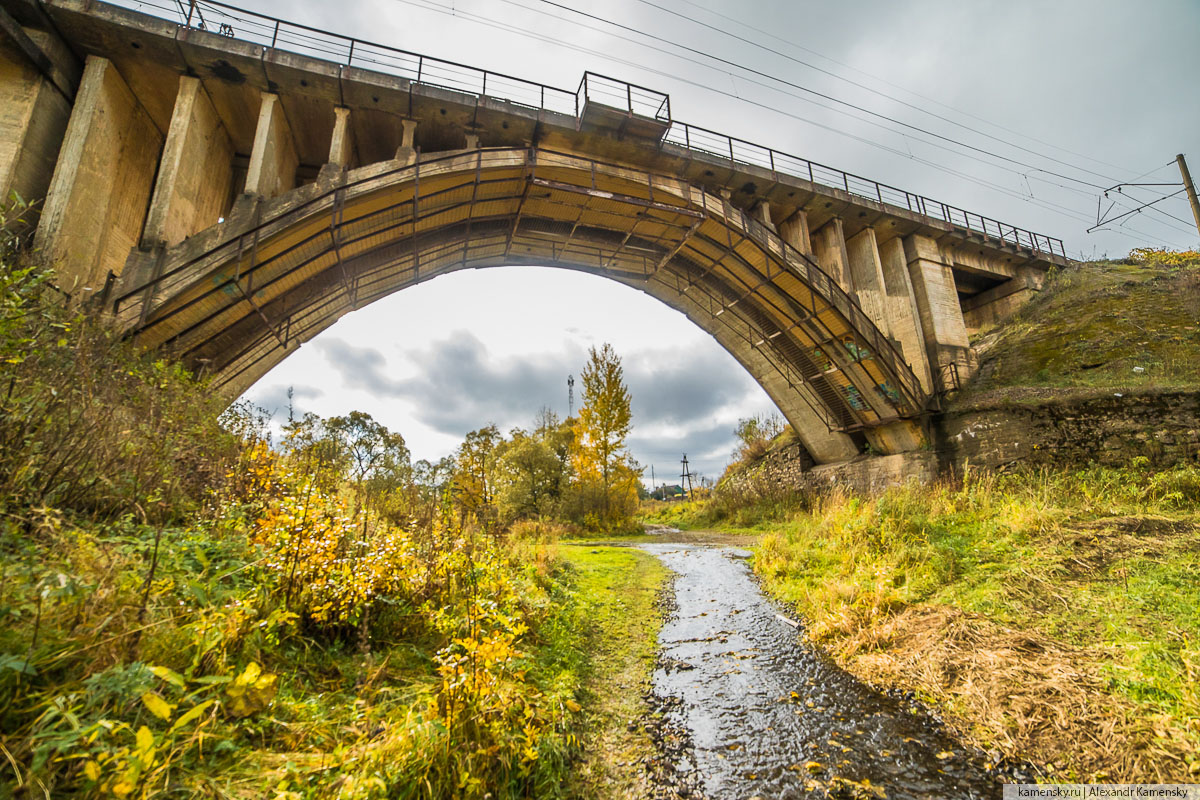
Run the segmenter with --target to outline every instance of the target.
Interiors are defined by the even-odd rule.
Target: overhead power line
[[[403,3],[512,33],[521,36],[632,67],[644,72],[658,75],[754,106],[880,149],[901,157],[1061,215],[1085,225],[1094,221],[1076,209],[1021,193],[1000,184],[950,168],[944,165],[860,136],[854,135],[783,109],[668,72],[615,56],[610,52],[602,52],[566,42],[560,37],[551,37],[495,19],[440,4],[434,0],[398,0]],[[1170,242],[1143,231],[1131,227],[1127,230],[1112,230],[1111,232],[1137,243],[1147,238],[1168,246]],[[698,62],[661,49],[634,42],[626,37],[606,34],[693,63]],[[1024,176],[1022,172],[987,162],[977,157],[950,150],[988,166],[1005,170]],[[502,0],[512,5],[537,13],[544,13],[510,0]],[[937,146],[942,146],[915,136],[914,140]],[[547,15],[560,21],[581,25],[559,17]],[[591,30],[598,29],[582,25]]]
[[[937,99],[892,82],[887,79],[860,69],[820,52],[779,36],[769,31],[754,26],[740,19],[706,7],[692,0],[680,0],[680,2],[716,17],[735,24],[743,28],[797,50],[811,54],[838,66],[947,110],[1033,142],[1096,164],[1127,172],[1127,168],[1055,144],[1006,126],[994,121],[949,105]],[[829,73],[836,77],[846,80],[835,73]]]
[[[886,121],[913,131],[1031,170],[1043,172],[1062,179],[1103,190],[1103,185],[1053,171],[1013,158],[992,152],[976,146],[900,120],[859,105],[810,88],[803,85],[704,51],[621,23],[550,0],[538,0],[538,2],[642,36],[751,74],[773,81]],[[513,0],[504,0],[514,5]]]
[[[918,112],[1013,148],[1047,160],[1112,182],[1111,177],[1026,147],[962,123],[862,83],[840,75],[835,72],[787,54],[749,38],[720,27],[709,24],[690,16],[650,0],[636,0],[638,2],[722,35],[731,38],[861,89]]]

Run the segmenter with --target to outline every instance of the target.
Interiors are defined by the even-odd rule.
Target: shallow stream
[[[746,550],[690,544],[642,544],[675,573],[674,606],[660,633],[660,660],[653,677],[653,690],[670,728],[685,732],[690,745],[676,751],[674,770],[711,800],[837,797],[906,799],[929,798],[992,798],[1001,795],[1000,783],[981,752],[964,749],[918,706],[877,692],[846,673],[816,649],[802,642],[801,632],[786,621],[785,611],[763,595],[748,567]]]

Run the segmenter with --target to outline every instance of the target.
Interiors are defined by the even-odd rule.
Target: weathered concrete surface
[[[233,151],[231,141],[200,81],[192,76],[182,76],[143,236],[143,247],[152,247],[162,244],[173,246],[195,233],[217,223],[229,208],[231,201],[233,173]]]
[[[943,261],[937,242],[925,236],[913,235],[904,239],[904,249],[918,314],[926,346],[930,369],[936,385],[939,372],[948,365],[957,364],[963,369],[962,378],[967,378],[966,367],[969,362],[970,342],[959,302],[953,273],[949,265]]]
[[[299,161],[291,129],[278,94],[263,93],[254,142],[249,164],[244,193],[264,198],[278,197],[296,186],[296,172]]]
[[[855,294],[855,288],[848,263],[849,259],[847,252],[843,221],[836,216],[811,234],[813,253],[818,263],[847,293]]]
[[[898,341],[905,358],[925,390],[930,393],[934,393],[927,348],[905,254],[903,241],[897,237],[882,243],[879,247],[880,266],[884,280],[885,294],[884,300],[890,325],[890,335]]]
[[[849,270],[856,298],[863,309],[886,335],[895,338],[887,306],[884,302],[884,293],[882,269],[875,231],[871,228],[867,228],[846,241],[846,248]]]
[[[67,292],[99,291],[104,285],[109,267],[122,264],[140,239],[163,136],[110,61],[89,56],[36,235],[36,243],[51,265],[66,265],[59,280]]]
[[[1040,290],[1045,278],[1044,272],[1022,267],[1017,272],[1014,277],[992,288],[962,300],[961,304],[966,329],[971,333],[1003,321],[1009,317],[1036,294]]]
[[[34,66],[11,46],[0,46],[0,204],[7,203],[14,192],[26,201],[35,201],[45,197],[52,177],[59,150],[70,115],[70,104],[67,98]],[[36,213],[31,221],[36,224]],[[5,42],[0,36],[0,45]]]

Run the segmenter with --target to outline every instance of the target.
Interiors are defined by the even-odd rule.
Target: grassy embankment
[[[573,779],[584,796],[601,796],[634,778],[588,753],[639,753],[646,747],[624,728],[634,709],[621,690],[642,680],[657,618],[651,600],[661,574],[638,553],[587,553],[561,560],[536,529],[498,538],[464,525],[445,494],[420,507],[388,504],[325,463],[316,444],[293,441],[280,451],[267,447],[253,419],[223,410],[204,384],[172,365],[144,357],[65,305],[38,268],[17,268],[10,252],[0,268],[0,655],[0,797],[502,798],[570,796],[567,778],[581,756],[592,767]],[[641,634],[617,646],[632,624]]]
[[[776,487],[721,494],[708,503],[659,510],[653,521],[760,533],[754,566],[774,595],[796,605],[807,621],[807,635],[827,648],[841,664],[872,683],[915,689],[982,745],[1040,764],[1054,778],[1139,781],[1195,781],[1200,770],[1200,478],[1195,462],[1155,473],[1143,458],[1122,469],[1091,467],[1001,475],[970,475],[960,484],[895,488],[873,498],[801,496]],[[1011,322],[989,333],[982,377],[964,391],[963,404],[987,397],[1027,403],[1047,395],[1198,387],[1200,343],[1198,259],[1176,266],[1146,263],[1085,265],[1053,276],[1045,291]]]

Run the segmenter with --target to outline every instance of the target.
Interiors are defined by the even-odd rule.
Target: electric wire
[[[941,164],[863,137],[858,136],[758,101],[636,62],[621,58],[609,53],[594,50],[491,18],[443,5],[432,0],[397,0],[406,4],[502,30],[564,48],[628,66],[728,97],[877,148],[928,167],[1056,213],[1086,225],[1094,221],[1070,207],[1026,195],[1003,185],[947,167]],[[1131,227],[1127,231],[1108,229],[1112,233],[1138,243],[1137,234],[1168,245],[1168,241]],[[511,0],[502,1],[528,10],[536,11]],[[1013,170],[976,159],[981,163],[994,168]],[[914,137],[914,141],[918,141],[935,146],[939,145]],[[570,20],[550,15],[554,19],[570,23]],[[666,54],[696,63],[676,54]],[[598,30],[590,26],[582,26],[590,30]],[[651,48],[659,52],[667,52],[657,48]],[[626,37],[615,37],[629,42]],[[1095,193],[1085,193],[1090,197]]]
[[[709,24],[650,0],[636,0],[638,2],[754,47],[849,84],[918,112],[1008,146],[1070,168],[1112,181],[1109,176],[1094,171],[1023,146],[972,127],[899,98],[806,61],[799,59],[723,28]]]
[[[618,28],[718,62],[728,66],[796,89],[928,136],[1035,171],[1041,171],[1062,179],[1103,190],[1104,186],[1030,164],[1014,158],[991,152],[981,148],[900,120],[799,84],[690,46],[676,43],[666,38],[587,12],[550,0],[538,0],[538,2]],[[513,0],[502,0],[508,4],[521,5]]]

